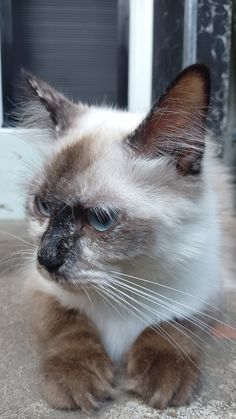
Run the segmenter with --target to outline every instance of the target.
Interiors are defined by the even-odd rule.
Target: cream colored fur
[[[98,295],[91,294],[92,303],[85,294],[64,290],[58,285],[40,275],[35,268],[29,269],[27,283],[34,289],[40,289],[57,297],[64,306],[76,308],[87,314],[99,329],[106,348],[113,359],[119,359],[146,326],[176,317],[185,318],[208,308],[207,304],[214,304],[223,279],[228,284],[232,283],[231,279],[226,277],[223,248],[225,244],[223,235],[222,220],[227,220],[223,214],[225,210],[230,214],[231,208],[226,177],[222,168],[211,156],[208,145],[204,160],[204,182],[199,193],[196,186],[192,191],[187,179],[176,181],[176,172],[170,168],[164,158],[147,162],[140,159],[140,163],[128,168],[119,145],[120,140],[135,129],[144,116],[107,108],[90,107],[79,117],[68,133],[51,146],[51,154],[54,155],[61,151],[65,145],[81,141],[86,137],[91,138],[91,151],[94,156],[94,165],[86,172],[81,190],[84,202],[103,201],[107,190],[114,191],[114,197],[109,193],[109,199],[114,199],[117,205],[124,202],[130,217],[145,217],[151,220],[156,233],[156,243],[148,255],[130,261],[122,261],[114,266],[113,271],[127,274],[126,279],[160,293],[164,297],[165,307],[159,307],[155,301],[147,303],[150,309],[142,308],[143,314],[139,312],[140,306],[136,304],[130,292],[130,302],[136,308],[127,313],[118,303],[112,302],[117,312]],[[31,220],[30,231],[34,238],[40,235],[46,226],[37,227],[37,221]],[[97,278],[105,282],[109,280],[109,273],[103,275],[98,271]],[[157,285],[147,282],[141,282],[130,276],[142,278],[161,285]],[[222,210],[222,200],[227,208]],[[171,310],[168,310],[168,304],[172,303]],[[91,186],[86,189],[86,182]],[[187,191],[187,198],[182,191]],[[137,179],[142,179],[139,185]],[[172,288],[180,290],[175,292]]]

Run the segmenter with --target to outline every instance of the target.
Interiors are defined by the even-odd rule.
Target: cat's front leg
[[[35,314],[34,325],[42,347],[40,365],[40,371],[42,387],[42,392],[46,400],[52,407],[62,409],[74,409],[79,408],[86,412],[98,408],[101,403],[105,400],[113,397],[114,393],[112,386],[113,378],[113,366],[111,361],[104,349],[97,331],[91,323],[86,317],[79,315],[76,311],[63,308],[54,298],[38,291],[33,297],[34,309]]]
[[[194,345],[190,330],[188,338],[186,325],[190,327],[187,323],[183,327],[179,324],[177,328],[173,325],[161,324],[160,333],[152,328],[147,328],[138,338],[133,345],[128,353],[127,362],[127,375],[126,390],[130,391],[140,396],[146,403],[155,408],[163,409],[169,406],[180,406],[190,402],[199,388],[201,377],[201,351],[198,344]]]

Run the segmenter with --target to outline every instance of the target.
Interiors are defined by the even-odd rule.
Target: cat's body
[[[36,329],[45,346],[42,354],[43,392],[54,407],[81,407],[86,410],[95,406],[97,402],[111,394],[112,372],[111,360],[115,362],[127,360],[128,388],[141,396],[151,405],[162,408],[170,404],[179,405],[190,400],[200,380],[200,359],[199,342],[194,346],[193,337],[204,330],[210,317],[205,313],[209,311],[217,295],[221,273],[222,235],[220,224],[220,196],[216,186],[221,185],[227,194],[224,173],[214,161],[208,146],[203,159],[205,145],[203,127],[209,99],[209,76],[205,67],[193,66],[182,73],[143,122],[143,116],[112,109],[71,105],[47,86],[28,75],[28,82],[36,97],[46,109],[44,116],[48,118],[51,131],[53,122],[58,138],[53,144],[41,174],[35,176],[28,191],[28,209],[29,227],[38,249],[38,271],[35,264],[29,268],[27,274],[35,309]],[[91,348],[97,347],[98,353],[90,356],[84,334],[85,328]],[[105,369],[101,365],[101,357],[109,372],[101,378]],[[93,208],[103,212],[95,219]],[[100,382],[92,391],[90,387],[99,378]],[[40,202],[34,201],[35,195],[40,197]]]
[[[158,307],[155,301],[147,305],[155,312],[142,308],[147,317],[143,319],[139,312],[128,313],[121,310],[121,314],[117,313],[109,304],[105,304],[102,296],[91,294],[92,304],[85,293],[74,293],[63,289],[54,282],[50,282],[36,273],[32,274],[34,287],[43,290],[57,297],[64,306],[78,309],[89,317],[96,325],[100,332],[107,351],[114,360],[120,359],[147,324],[152,324],[175,318],[177,313],[179,318],[186,318],[190,315],[205,309],[205,303],[215,299],[219,284],[219,254],[220,240],[219,236],[218,201],[219,197],[212,184],[206,184],[202,196],[200,205],[202,210],[187,207],[192,203],[182,201],[174,195],[167,198],[176,201],[174,211],[186,212],[189,219],[189,225],[170,227],[173,240],[169,241],[168,231],[164,231],[160,240],[162,245],[153,245],[151,258],[147,255],[116,263],[110,270],[128,275],[126,279],[131,281],[131,275],[151,281],[156,281],[156,285],[143,282],[137,283],[165,296],[168,304],[168,298],[177,299],[177,303],[171,307],[172,311],[167,308]],[[84,121],[80,117],[78,129],[73,129],[72,134],[60,139],[59,150],[68,145],[80,142],[81,138],[93,136],[95,131],[94,148],[101,141],[105,150],[109,148],[112,140],[121,139],[137,127],[143,119],[143,115],[136,115],[107,108],[89,108]],[[164,197],[159,193],[152,205],[159,206],[159,210],[165,212],[167,204]],[[171,288],[178,289],[180,294],[168,288],[158,287],[158,283]],[[212,163],[210,155],[205,163],[208,168]],[[192,246],[190,250],[189,246],[189,237],[191,233]],[[142,202],[138,194],[135,203]],[[119,310],[119,304],[113,301],[112,303]],[[112,170],[107,168],[105,175]],[[130,298],[134,297],[131,291]],[[168,217],[172,219],[172,213]],[[140,300],[144,302],[142,295]]]

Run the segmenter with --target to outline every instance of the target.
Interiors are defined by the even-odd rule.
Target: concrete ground
[[[23,243],[4,233],[0,232],[0,346],[1,350],[0,357],[1,372],[0,377],[0,418],[9,419],[62,419],[85,418],[80,412],[67,412],[51,410],[41,398],[36,371],[37,361],[34,345],[25,331],[25,325],[30,314],[23,310],[23,304],[21,295],[22,285],[22,280],[17,273],[17,266],[21,263],[19,257],[15,258],[14,253],[17,249],[24,247]],[[190,419],[199,418],[203,419],[236,418],[236,343],[228,339],[224,339],[217,342],[212,341],[206,351],[206,364],[205,371],[206,377],[202,392],[195,402],[189,406],[176,409],[171,408],[161,412],[145,406],[137,399],[121,395],[119,399],[114,402],[108,404],[98,413],[94,417],[98,419],[118,419],[185,418]],[[26,237],[24,225],[18,222],[0,222],[0,229],[20,237]],[[236,319],[236,293],[231,292],[224,297],[225,305],[224,309],[230,317]],[[14,264],[16,266],[15,270],[11,271]]]

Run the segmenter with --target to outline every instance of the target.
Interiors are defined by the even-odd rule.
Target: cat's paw
[[[89,350],[82,355],[75,351],[68,351],[68,353],[58,351],[57,353],[51,355],[44,359],[41,365],[42,389],[43,394],[49,405],[58,409],[80,409],[87,413],[93,410],[97,410],[104,401],[112,399],[115,394],[112,384],[113,380],[113,367],[109,358],[101,351],[96,351],[94,347],[90,352]]]
[[[191,361],[178,353],[177,351],[170,352],[158,351],[151,347],[144,347],[138,351],[132,350],[128,353],[127,374],[127,380],[125,385],[125,389],[140,396],[149,405],[158,409],[164,409],[169,406],[181,406],[191,402],[200,383],[200,372],[194,360]]]

